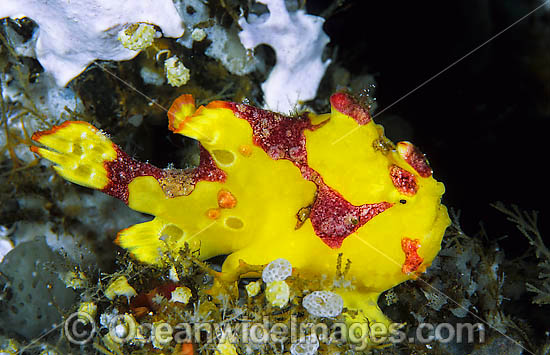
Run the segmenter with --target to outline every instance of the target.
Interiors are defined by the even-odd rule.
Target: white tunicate
[[[205,39],[207,35],[205,31],[204,30],[200,28],[197,28],[193,30],[191,36],[193,40],[199,42]]]
[[[186,84],[190,78],[190,70],[184,66],[178,58],[174,56],[175,57],[168,58],[165,62],[165,70],[167,79],[169,84],[174,87],[179,87]]]
[[[342,313],[343,307],[343,299],[338,294],[328,291],[315,291],[305,296],[302,302],[303,307],[312,315],[318,317],[335,317]]]
[[[257,295],[258,295],[261,289],[260,282],[252,282],[245,286],[245,288],[249,297],[253,297]]]
[[[122,324],[119,324],[115,326],[114,330],[114,334],[115,334],[117,338],[124,338],[127,336],[128,332],[127,326]]]
[[[289,352],[293,355],[312,355],[316,354],[319,347],[319,342],[316,335],[312,334],[305,337],[298,342],[292,345]]]
[[[262,280],[266,283],[270,283],[276,281],[282,281],[289,277],[292,273],[292,266],[290,262],[285,259],[280,258],[275,260],[274,260],[267,265],[264,269],[262,273]]]
[[[189,288],[184,286],[179,286],[181,287],[176,287],[176,289],[171,293],[171,297],[170,302],[178,302],[183,304],[187,304],[191,298],[192,297],[192,293],[190,289]]]
[[[142,23],[137,24],[133,24],[125,26],[118,34],[118,39],[126,49],[127,48],[131,50],[138,51],[142,50],[151,46],[156,36],[156,31],[154,26],[148,24]]]
[[[285,307],[288,303],[290,298],[290,289],[288,285],[285,281],[273,281],[275,282],[268,283],[265,292],[266,298],[272,306],[281,308]]]

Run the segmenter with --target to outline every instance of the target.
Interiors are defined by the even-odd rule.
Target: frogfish
[[[47,131],[37,132],[31,138],[40,145],[30,147],[32,151],[52,162],[57,173],[73,183],[99,190],[123,201],[132,209],[154,216],[151,221],[132,226],[119,232],[115,242],[129,251],[134,258],[144,263],[161,264],[165,253],[186,247],[198,252],[202,260],[227,254],[221,272],[236,270],[241,260],[249,264],[261,265],[282,257],[300,271],[313,277],[334,277],[339,256],[352,261],[347,274],[353,286],[334,289],[344,300],[345,309],[357,311],[348,316],[349,321],[390,322],[377,306],[377,299],[382,292],[425,271],[440,250],[443,234],[450,221],[446,207],[440,203],[445,186],[433,178],[432,171],[424,154],[410,142],[394,143],[384,136],[383,128],[374,122],[367,108],[348,93],[340,92],[330,96],[331,112],[324,114],[303,113],[292,117],[235,102],[215,101],[197,108],[192,95],[181,95],[168,110],[168,127],[172,132],[199,140],[200,164],[190,169],[161,168],[134,159],[124,152],[97,128],[84,121],[68,121]]]

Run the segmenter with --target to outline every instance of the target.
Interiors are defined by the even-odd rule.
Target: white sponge
[[[255,18],[250,15],[248,23],[244,18],[239,19],[239,26],[243,29],[238,35],[244,47],[250,50],[261,44],[266,44],[272,47],[276,53],[276,63],[268,78],[262,85],[266,108],[284,113],[288,113],[292,111],[298,101],[306,101],[315,98],[318,87],[331,60],[323,61],[322,56],[325,46],[330,40],[328,36],[323,30],[324,18],[305,13],[304,9],[289,13],[284,0],[256,0],[268,6],[269,13]]]

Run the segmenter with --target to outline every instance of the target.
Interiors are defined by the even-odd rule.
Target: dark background
[[[446,184],[445,205],[462,211],[462,224],[465,231],[472,235],[479,231],[481,222],[492,239],[510,235],[503,243],[508,252],[525,251],[527,244],[501,214],[489,205],[498,201],[517,205],[522,209],[540,211],[539,224],[543,232],[548,230],[546,206],[549,194],[546,173],[549,148],[545,149],[547,120],[550,114],[550,8],[541,8],[398,103],[381,113],[375,120],[384,125],[396,116],[413,129],[394,135],[388,127],[386,134],[394,140],[411,140],[428,156],[436,178]],[[348,1],[331,14],[325,24],[325,30],[331,38],[331,45],[338,48],[337,62],[355,74],[366,73],[374,74],[377,82],[376,97],[380,112],[423,83],[537,7],[541,2],[529,1],[511,1],[466,0],[458,2]],[[308,12],[320,14],[334,2],[317,0],[307,2]]]

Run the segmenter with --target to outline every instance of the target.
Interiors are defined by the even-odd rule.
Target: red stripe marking
[[[284,159],[292,161],[300,170],[303,177],[317,185],[317,195],[310,212],[309,217],[316,235],[330,248],[340,248],[345,238],[349,236],[375,216],[394,205],[386,202],[356,206],[352,204],[337,192],[325,184],[320,174],[308,166],[306,144],[304,129],[315,130],[321,126],[313,126],[307,113],[296,117],[290,117],[242,104],[230,103],[229,106],[233,111],[236,117],[246,120],[251,126],[253,133],[253,143],[262,148],[273,160]],[[331,103],[337,106],[335,108],[350,116],[360,124],[366,124],[371,120],[368,111],[347,94],[336,94],[331,97]]]
[[[246,120],[250,125],[253,131],[253,143],[260,147],[274,160],[285,159],[292,161],[297,165],[307,165],[307,154],[305,146],[306,140],[303,131],[306,129],[314,129],[307,114],[305,114],[295,117],[290,117],[277,113],[242,104],[233,103],[229,106],[233,111],[236,117]]]
[[[128,199],[129,195],[128,186],[134,178],[141,176],[152,176],[158,180],[166,175],[163,170],[150,164],[137,161],[123,151],[116,145],[112,143],[113,149],[117,152],[117,157],[112,161],[106,161],[104,164],[109,182],[101,191],[105,193],[121,200],[128,204]]]
[[[385,202],[355,206],[349,202],[338,193],[324,184],[319,186],[318,193],[309,217],[311,221],[316,234],[331,248],[340,248],[345,238],[349,236],[375,216],[391,207],[391,203]]]

